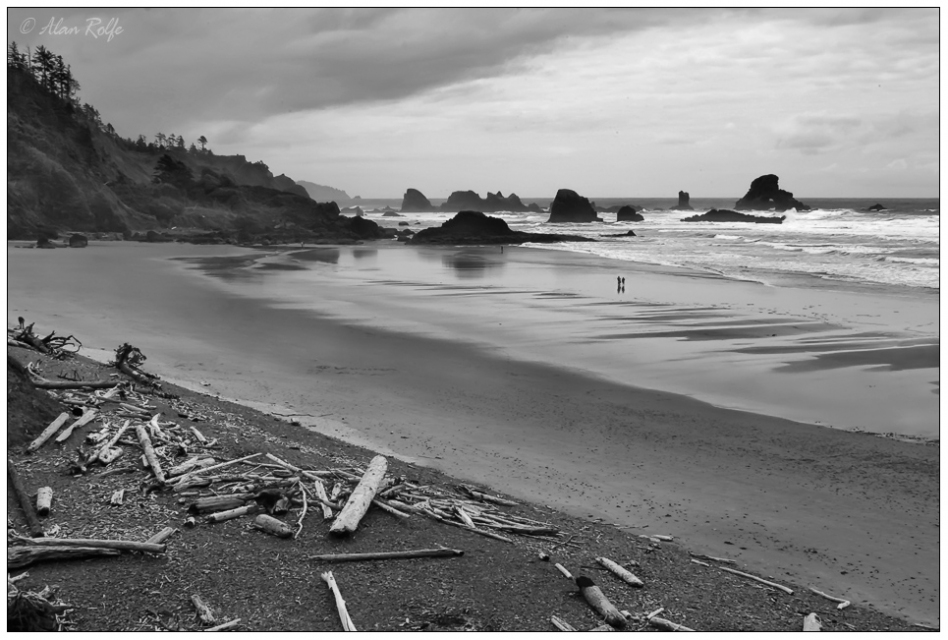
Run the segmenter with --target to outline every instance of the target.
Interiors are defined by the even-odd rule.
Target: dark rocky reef
[[[736,202],[735,209],[742,210],[775,210],[779,212],[794,209],[801,211],[809,210],[810,207],[795,199],[792,193],[779,188],[779,179],[777,175],[769,174],[755,178],[745,196]]]
[[[550,207],[550,217],[548,221],[552,223],[568,222],[572,223],[601,222],[594,207],[590,201],[570,189],[559,189]]]
[[[678,201],[677,205],[672,210],[693,210],[693,208],[690,204],[690,194],[683,191],[679,191],[678,196]]]
[[[637,212],[635,208],[629,205],[623,205],[617,212],[617,222],[628,221],[644,221],[644,217]]]
[[[878,203],[868,208],[865,210],[871,212],[883,211],[888,210],[886,209],[888,208],[881,204]]]
[[[348,207],[341,209],[341,213],[346,214],[352,214],[358,217],[362,217],[364,214],[364,212],[360,206],[355,206],[353,207]]]
[[[406,211],[417,212],[427,212],[435,209],[429,200],[419,191],[410,187],[405,191],[400,209],[404,212]]]
[[[507,223],[502,218],[489,216],[477,211],[462,211],[438,227],[427,228],[416,233],[410,242],[420,244],[517,244],[525,242],[595,241],[585,237],[560,234],[546,234],[530,233],[511,230]]]
[[[496,194],[488,192],[486,198],[482,199],[475,191],[455,191],[449,197],[440,207],[442,211],[469,211],[492,212],[504,211],[517,212],[541,212],[540,206],[536,204],[525,205],[516,194],[512,193],[505,198],[499,190]]]
[[[698,222],[702,221],[715,222],[745,222],[764,223],[781,224],[787,216],[759,216],[741,213],[729,210],[721,210],[713,209],[705,213],[684,218],[680,221],[689,222]]]
[[[391,211],[386,211],[383,213],[383,217],[403,217],[402,215],[394,211],[389,210]]]
[[[601,237],[637,237],[633,230],[626,231],[628,232],[617,234],[605,234]]]

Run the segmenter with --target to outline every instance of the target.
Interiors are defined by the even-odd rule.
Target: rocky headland
[[[513,231],[502,218],[490,216],[478,211],[462,211],[439,227],[433,227],[418,231],[410,241],[411,244],[517,244],[527,242],[547,243],[552,242],[594,242],[588,237],[560,234],[544,234]]]

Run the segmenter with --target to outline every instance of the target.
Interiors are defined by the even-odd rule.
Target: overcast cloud
[[[592,196],[673,196],[681,188],[697,196],[740,196],[754,176],[775,172],[797,196],[935,196],[938,188],[938,12],[934,9],[733,10],[679,9],[561,10],[508,9],[70,10],[9,10],[8,40],[33,47],[42,44],[65,57],[82,85],[81,98],[97,107],[124,137],[174,132],[190,141],[205,134],[216,153],[240,153],[266,162],[275,173],[335,186],[365,197],[397,197],[412,186],[435,198],[463,188],[552,197],[558,187],[568,187]],[[52,18],[84,29],[89,18],[116,19],[124,31],[111,39],[40,32]]]

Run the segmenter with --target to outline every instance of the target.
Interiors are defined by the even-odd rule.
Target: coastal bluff
[[[490,216],[478,211],[462,211],[438,227],[431,227],[417,232],[409,242],[411,244],[516,244],[527,242],[549,243],[554,242],[594,242],[595,240],[580,236],[560,234],[549,234],[531,233],[512,230],[502,218]]]
[[[779,177],[769,173],[753,180],[746,195],[735,203],[735,210],[775,210],[780,212],[792,209],[799,211],[810,210],[809,206],[795,199],[792,193],[779,188]]]
[[[602,218],[598,217],[595,207],[588,199],[569,189],[559,189],[550,207],[550,216],[547,222],[552,223],[569,223],[602,222]]]

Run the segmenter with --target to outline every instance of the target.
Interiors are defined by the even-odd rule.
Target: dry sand
[[[697,551],[736,559],[764,575],[781,576],[927,624],[938,624],[939,449],[716,406],[668,391],[677,390],[724,405],[831,424],[931,436],[937,434],[937,296],[866,296],[838,290],[789,291],[572,255],[519,249],[420,249],[398,246],[314,249],[294,256],[275,256],[256,269],[241,249],[94,243],[88,250],[9,251],[9,322],[24,314],[38,329],[73,332],[92,348],[111,349],[128,340],[148,354],[147,368],[171,379],[230,397],[270,404],[318,429],[424,462],[458,477],[483,482],[519,497],[653,533],[673,534]],[[168,261],[166,256],[216,256],[195,272],[192,262]],[[627,294],[615,292],[616,272],[627,276]]]

